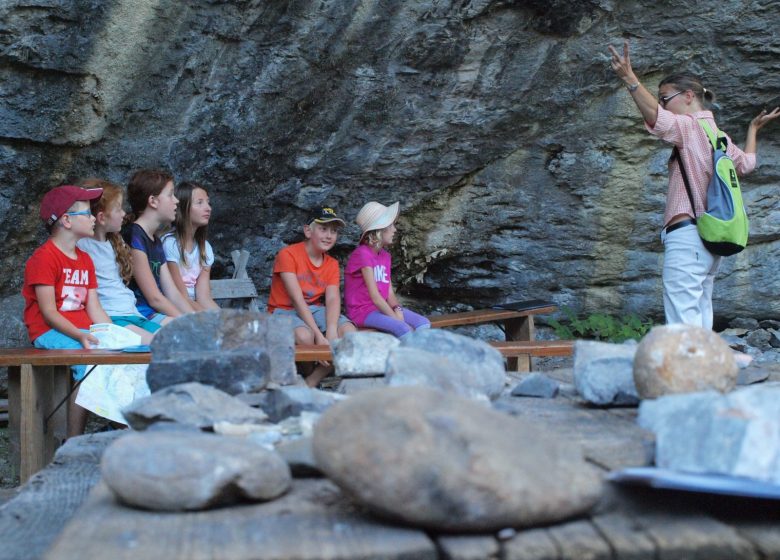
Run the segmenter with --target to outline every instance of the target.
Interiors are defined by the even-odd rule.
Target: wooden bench
[[[550,303],[543,305],[534,305],[527,309],[487,309],[430,316],[431,326],[437,328],[495,323],[502,328],[507,342],[535,342],[535,332],[534,315],[554,313],[559,308],[554,304]],[[508,371],[526,372],[531,371],[532,367],[531,357],[561,355],[553,353],[545,353],[546,344],[543,344],[537,348],[532,345],[527,346],[528,352],[519,352],[523,345],[514,347],[510,344],[504,347],[507,359],[507,367]],[[554,352],[552,345],[549,352]]]

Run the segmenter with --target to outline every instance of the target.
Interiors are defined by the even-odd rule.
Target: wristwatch
[[[640,82],[638,81],[634,84],[628,85],[626,86],[627,90],[631,93],[635,92],[638,88],[640,84]]]

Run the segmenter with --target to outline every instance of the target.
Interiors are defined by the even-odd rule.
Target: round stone
[[[287,463],[276,453],[249,442],[244,438],[223,436],[198,432],[162,431],[156,432],[131,433],[120,438],[105,451],[101,463],[101,474],[107,485],[121,501],[129,505],[146,509],[169,511],[195,510],[242,501],[267,501],[284,494],[290,487],[292,479]]]
[[[658,397],[669,394],[714,390],[725,392],[732,390],[736,385],[738,368],[732,351],[722,339],[711,330],[685,324],[673,324],[653,328],[642,340],[638,346],[634,361],[634,380],[639,396],[644,399]]]

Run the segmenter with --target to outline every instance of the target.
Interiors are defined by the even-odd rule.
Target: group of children
[[[126,216],[124,189],[108,181],[92,179],[53,188],[42,199],[40,213],[50,237],[33,253],[26,265],[22,292],[25,300],[24,319],[31,342],[37,348],[60,349],[89,348],[99,342],[88,330],[94,323],[114,323],[136,332],[147,345],[159,328],[181,314],[218,308],[210,293],[210,271],[215,256],[206,236],[211,210],[207,189],[193,182],[183,182],[174,187],[173,177],[163,170],[138,170],[129,181],[126,196],[132,213]],[[347,224],[330,208],[318,208],[303,227],[304,241],[283,248],[275,259],[268,312],[291,316],[297,344],[327,344],[360,326],[403,336],[414,330],[431,326],[427,319],[399,305],[390,281],[391,259],[387,249],[394,240],[399,203],[388,206],[369,201],[355,218],[362,232],[359,245],[349,257],[344,277],[346,316],[341,314],[340,273],[338,262],[326,253],[335,245],[340,228]],[[87,412],[76,404],[73,394],[68,423],[68,436],[83,433]],[[330,365],[324,361],[311,369],[305,381],[313,387],[330,372]],[[75,380],[84,378],[86,366],[73,367]]]

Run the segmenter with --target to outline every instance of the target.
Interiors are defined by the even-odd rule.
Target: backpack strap
[[[696,220],[696,211],[691,189],[685,168],[684,168],[681,155],[677,146],[674,146],[671,157],[671,159],[677,161],[681,171],[681,173],[688,196],[690,203],[692,212],[694,219],[694,223]]]
[[[697,120],[702,128],[703,128],[709,139],[714,151],[719,149],[725,153],[728,142],[725,135],[720,130],[714,131],[706,120],[702,118]]]

